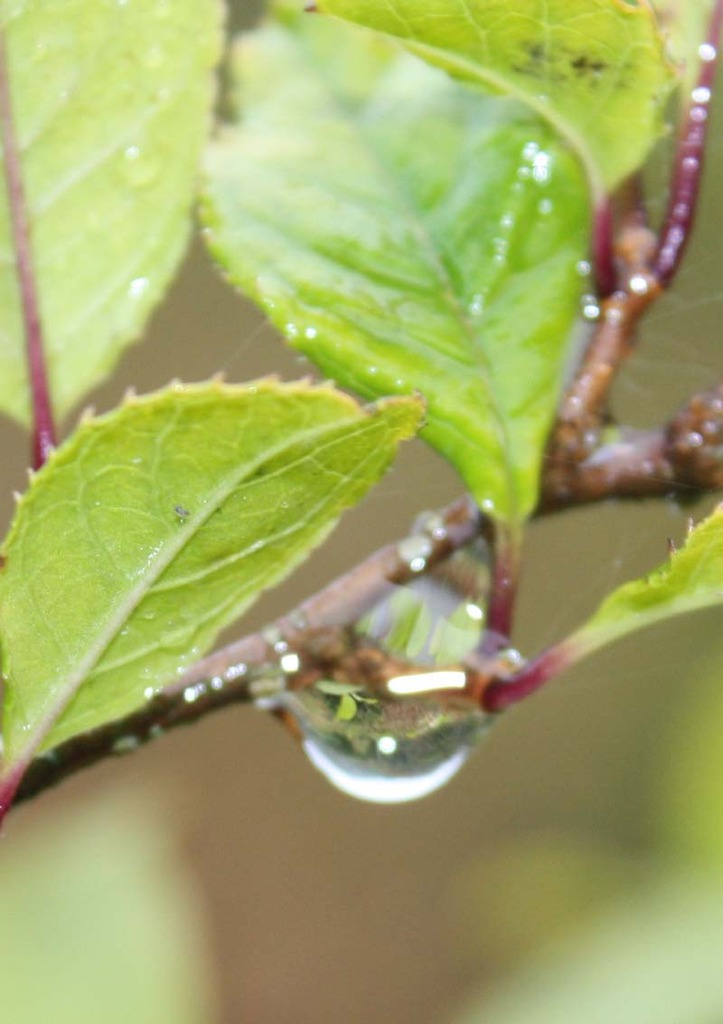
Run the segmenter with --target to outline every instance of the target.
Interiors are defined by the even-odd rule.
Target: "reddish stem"
[[[674,169],[667,213],[661,232],[654,268],[655,275],[662,287],[668,287],[679,268],[694,225],[708,134],[710,100],[712,96],[718,55],[718,43],[723,25],[723,0],[717,0],[711,18],[707,38],[698,51],[701,62],[699,75],[695,86],[691,92],[682,124],[674,162]]]
[[[517,590],[519,559],[519,543],[515,538],[498,526],[495,530],[494,541],[494,560],[490,594],[487,611],[486,636],[484,648],[486,654],[492,653],[501,646],[507,646],[512,632],[513,621]]]
[[[596,209],[594,219],[592,246],[593,263],[599,297],[604,299],[613,293],[617,286],[617,274],[615,266],[613,237],[614,229],[612,205],[607,197]]]
[[[8,811],[10,810],[27,765],[23,765],[22,767],[13,769],[7,776],[0,778],[0,829]]]
[[[516,674],[504,680],[499,680],[488,684],[482,693],[481,702],[484,710],[493,713],[500,712],[525,699],[550,680],[572,665],[576,659],[575,654],[568,643],[564,642],[549,649],[530,661]]]
[[[26,355],[33,413],[33,463],[36,469],[43,464],[57,443],[43,347],[42,329],[32,253],[31,233],[27,215],[27,203],[23,184],[20,154],[16,135],[11,98],[5,41],[0,32],[0,134],[4,155],[4,168],[13,246],[16,256],[16,272],[21,301],[26,343]]]

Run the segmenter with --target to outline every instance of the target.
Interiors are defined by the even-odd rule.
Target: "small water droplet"
[[[693,89],[691,96],[694,103],[699,104],[705,104],[711,101],[711,91],[708,87],[700,86]]]
[[[692,447],[701,447],[704,443],[704,438],[702,434],[696,431],[692,431],[688,433],[687,438],[688,444]]]
[[[715,46],[709,43],[702,43],[698,50],[698,56],[702,62],[709,63],[715,60],[717,56],[717,50]]]
[[[134,144],[127,147],[123,152],[124,175],[130,187],[139,188],[150,185],[158,175],[160,168],[157,158],[149,156],[140,146]]]
[[[419,799],[439,789],[457,773],[492,720],[473,705],[452,706],[437,698],[392,698],[371,693],[347,684],[322,681],[311,688],[282,694],[276,702],[295,718],[303,734],[303,747],[312,764],[339,790],[358,799],[384,804],[393,804]]]
[[[127,735],[119,738],[112,744],[112,753],[119,755],[129,753],[137,749],[140,745],[140,739],[134,735]]]
[[[307,327],[304,332],[305,338],[312,340],[316,338],[318,333],[316,328],[312,327]]]
[[[247,665],[241,662],[228,667],[225,671],[223,676],[224,682],[231,682],[243,677],[247,674]]]
[[[590,276],[592,268],[590,261],[586,260],[579,260],[576,265],[576,270],[578,274],[582,277],[586,277]]]
[[[298,672],[301,664],[298,654],[291,652],[283,655],[280,660],[280,666],[283,672],[287,674],[292,674]]]
[[[146,277],[137,277],[132,280],[129,286],[128,291],[129,296],[134,299],[140,299],[145,293],[149,284],[149,279]]]
[[[629,288],[634,294],[641,295],[647,294],[649,287],[649,283],[647,279],[644,275],[636,274],[631,277],[629,281]]]
[[[193,703],[206,693],[207,687],[205,682],[200,682],[185,688],[183,695],[185,703]]]
[[[426,566],[426,560],[432,552],[433,546],[429,536],[417,534],[406,538],[399,543],[397,549],[399,556],[409,567],[412,572],[422,572]]]

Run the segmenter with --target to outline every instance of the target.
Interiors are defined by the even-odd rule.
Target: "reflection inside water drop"
[[[279,705],[293,716],[301,731],[303,747],[311,762],[338,789],[361,800],[390,804],[418,799],[440,788],[461,768],[491,719],[475,707],[461,703],[456,707],[437,697],[410,697],[397,698],[376,695],[344,683],[321,681],[314,686],[295,692],[287,692],[280,696]]]
[[[490,558],[487,544],[480,538],[422,576],[416,576],[403,585],[393,585],[356,624],[356,632],[410,668],[386,682],[383,689],[370,690],[346,681],[322,680],[306,688],[285,690],[272,698],[272,707],[286,714],[297,727],[305,751],[314,766],[339,790],[363,800],[390,804],[419,799],[444,785],[461,767],[492,720],[463,695],[466,682],[464,671],[449,668],[479,645],[485,634],[486,610],[490,580]],[[431,547],[428,535],[414,536],[400,554],[415,572],[414,559],[427,560]],[[295,658],[289,669],[299,668],[297,655],[285,653],[282,658]],[[439,525],[432,521],[426,524],[430,534]]]

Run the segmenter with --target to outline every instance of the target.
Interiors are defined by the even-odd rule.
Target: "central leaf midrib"
[[[161,576],[180,553],[194,538],[200,529],[219,506],[245,478],[251,475],[266,462],[283,454],[286,450],[338,429],[343,425],[362,425],[368,421],[369,413],[363,411],[359,420],[354,417],[308,430],[264,452],[237,472],[228,475],[225,482],[210,493],[205,512],[192,518],[186,523],[187,528],[169,540],[162,554],[152,562],[115,612],[111,614],[85,658],[81,659],[74,671],[67,674],[65,682],[60,684],[61,696],[51,704],[30,734],[30,738],[24,747],[8,765],[20,765],[29,763],[38,747],[101,658],[120,629],[139,605],[155,580]]]
[[[442,288],[441,297],[445,300],[444,304],[466,337],[470,351],[483,379],[488,398],[489,406],[497,426],[500,446],[504,462],[504,473],[507,483],[509,510],[514,511],[517,497],[514,475],[511,470],[512,444],[504,414],[498,405],[492,384],[493,375],[485,355],[475,343],[474,329],[456,292],[454,282],[437,250],[434,238],[430,234],[419,210],[414,207],[401,189],[393,171],[361,120],[351,116],[337,92],[334,81],[320,72],[320,64],[313,60],[303,39],[300,34],[298,48],[306,65],[324,87],[332,107],[336,109],[341,119],[357,133],[380,172],[392,196],[396,198],[403,214],[424,247],[428,267],[437,278]]]

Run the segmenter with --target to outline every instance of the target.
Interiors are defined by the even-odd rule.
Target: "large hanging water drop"
[[[385,595],[355,626],[356,633],[410,668],[372,690],[346,681],[319,680],[315,685],[279,694],[273,705],[293,720],[308,758],[337,789],[362,800],[390,804],[419,799],[445,785],[460,769],[492,720],[465,693],[465,673],[445,667],[458,662],[481,642],[485,628],[485,615],[489,586],[489,549],[481,538],[422,576],[414,576],[405,586],[390,585]],[[422,557],[421,544],[408,552],[411,571],[417,571],[415,560]]]
[[[443,786],[462,766],[491,719],[472,705],[453,705],[444,698],[422,695],[379,696],[347,684],[323,681],[310,688],[284,693],[279,704],[292,715],[301,731],[303,747],[311,762],[337,789],[362,800],[387,804],[406,802],[423,797]],[[444,677],[450,677],[449,683],[460,683],[454,677],[463,677],[462,672],[432,672],[417,676],[401,676],[389,683],[413,686],[413,681],[429,677],[429,685],[444,686]]]

